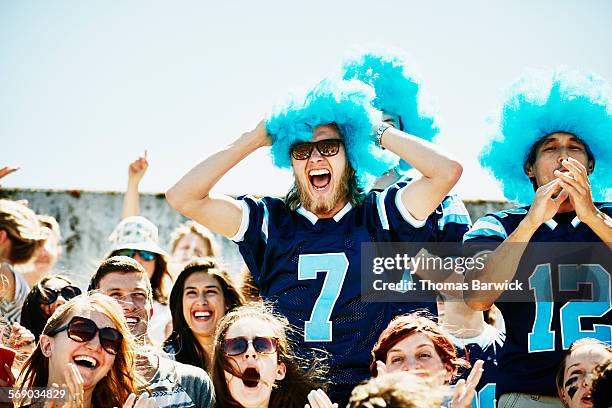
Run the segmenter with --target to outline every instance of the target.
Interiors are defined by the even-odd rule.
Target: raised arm
[[[145,150],[143,155],[131,163],[128,168],[128,183],[126,192],[124,196],[122,215],[122,219],[126,218],[130,216],[135,216],[140,214],[139,195],[139,183],[146,172],[148,167],[147,151]]]
[[[433,144],[420,138],[413,136],[391,126],[382,133],[381,145],[397,155],[418,170],[423,175],[411,183],[403,190],[402,201],[405,207],[416,220],[424,220],[431,214],[460,178],[463,169],[460,163],[441,152],[439,148]]]
[[[568,193],[561,189],[559,179],[556,179],[538,188],[533,202],[528,213],[515,230],[492,252],[485,255],[484,268],[480,269],[471,269],[466,276],[466,282],[476,279],[480,281],[489,283],[509,281],[514,278],[522,255],[528,243],[535,232],[544,222],[552,218],[557,212],[560,206],[568,197]],[[478,291],[466,290],[463,295],[467,305],[474,310],[487,310],[499,297],[503,292],[502,290]],[[552,197],[557,194],[556,198]]]
[[[222,177],[232,168],[250,154],[261,147],[270,145],[271,143],[266,131],[265,122],[261,121],[253,131],[245,133],[227,147],[207,158],[191,170],[166,192],[166,197],[171,206],[184,215],[191,218],[215,232],[228,237],[234,236],[239,229],[242,218],[242,207],[238,202],[225,195],[211,195],[210,191]]]

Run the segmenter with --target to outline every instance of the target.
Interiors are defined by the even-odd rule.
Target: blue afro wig
[[[356,173],[361,188],[368,188],[374,179],[396,165],[398,161],[398,157],[375,145],[372,135],[373,125],[380,121],[380,113],[372,107],[373,89],[358,81],[324,80],[311,89],[305,97],[292,100],[272,114],[266,121],[267,131],[272,140],[271,154],[274,164],[281,168],[291,168],[290,149],[295,143],[309,141],[312,137],[314,128],[321,125],[334,124],[338,127],[345,146],[349,163]]]
[[[559,70],[552,72],[538,72],[521,78],[510,89],[501,112],[497,134],[480,153],[480,164],[490,171],[495,178],[503,184],[503,191],[506,198],[524,205],[530,204],[535,194],[530,179],[524,174],[523,166],[533,145],[542,138],[553,133],[560,132],[571,133],[588,145],[596,160],[595,168],[590,178],[594,201],[609,201],[612,194],[608,177],[612,173],[611,151],[610,145],[612,133],[612,101],[609,88],[602,79],[594,75],[564,70]]]
[[[376,97],[373,102],[374,107],[380,110],[401,117],[401,130],[431,142],[439,132],[439,128],[432,115],[423,110],[422,89],[414,73],[409,71],[404,58],[398,53],[378,49],[361,53],[346,60],[343,65],[343,79],[357,79],[375,88]],[[411,167],[402,160],[399,166],[404,170]]]

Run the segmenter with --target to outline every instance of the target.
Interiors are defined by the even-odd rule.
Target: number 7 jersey
[[[433,217],[423,221],[416,221],[404,207],[400,198],[402,185],[392,185],[382,192],[367,193],[362,204],[353,208],[349,203],[334,218],[320,219],[303,208],[291,211],[283,200],[267,197],[257,200],[247,196],[239,198],[243,207],[243,220],[237,235],[233,237],[264,299],[274,302],[276,309],[286,317],[293,326],[302,331],[298,344],[300,349],[317,348],[329,352],[329,378],[332,382],[332,388],[345,386],[348,391],[355,385],[369,377],[368,369],[371,350],[379,335],[391,320],[392,308],[387,302],[369,303],[361,300],[361,243],[373,242],[404,241],[422,242],[431,241],[438,227]]]
[[[583,265],[579,262],[557,262],[548,263],[538,261],[533,269],[526,270],[528,279],[524,291],[528,292],[530,301],[496,302],[503,315],[506,326],[506,340],[499,355],[499,370],[496,390],[498,396],[510,392],[556,396],[555,375],[566,350],[578,339],[588,337],[596,338],[609,344],[612,340],[612,313],[610,272],[598,265]],[[601,242],[600,238],[572,212],[561,214],[543,224],[533,235],[530,242],[568,243]],[[517,227],[528,211],[528,206],[486,215],[475,222],[474,227],[464,235],[464,243],[490,242],[503,242]],[[593,297],[593,301],[586,301],[573,295],[581,285]],[[575,259],[573,253],[548,254],[548,259]],[[612,203],[596,203],[597,208],[608,215],[612,214]],[[570,244],[559,244],[558,248],[567,248]]]

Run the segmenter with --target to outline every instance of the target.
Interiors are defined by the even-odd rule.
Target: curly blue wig
[[[597,162],[594,171],[589,177],[594,201],[609,201],[612,194],[608,177],[612,170],[610,142],[612,134],[612,101],[609,88],[603,80],[595,75],[565,70],[559,70],[551,72],[538,72],[521,78],[510,89],[501,112],[497,133],[482,151],[479,158],[482,166],[490,171],[494,177],[502,183],[504,196],[508,199],[526,205],[531,203],[535,194],[532,184],[522,168],[532,147],[544,137],[553,133],[562,132],[573,134],[589,147]],[[520,158],[521,168],[517,168],[517,160],[511,158]]]
[[[304,98],[294,99],[273,113],[266,121],[267,131],[272,140],[271,154],[274,164],[281,168],[291,168],[290,148],[296,143],[308,141],[312,138],[314,128],[321,125],[336,124],[345,146],[349,163],[355,171],[360,187],[366,188],[374,179],[396,165],[398,161],[398,157],[375,145],[372,135],[372,127],[380,118],[380,114],[372,106],[373,92],[371,88],[358,81],[324,80],[311,89]]]

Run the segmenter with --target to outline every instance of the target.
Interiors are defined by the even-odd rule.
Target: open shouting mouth
[[[327,169],[313,169],[308,172],[308,176],[310,183],[312,187],[315,191],[324,191],[329,185],[331,181],[331,172]]]

